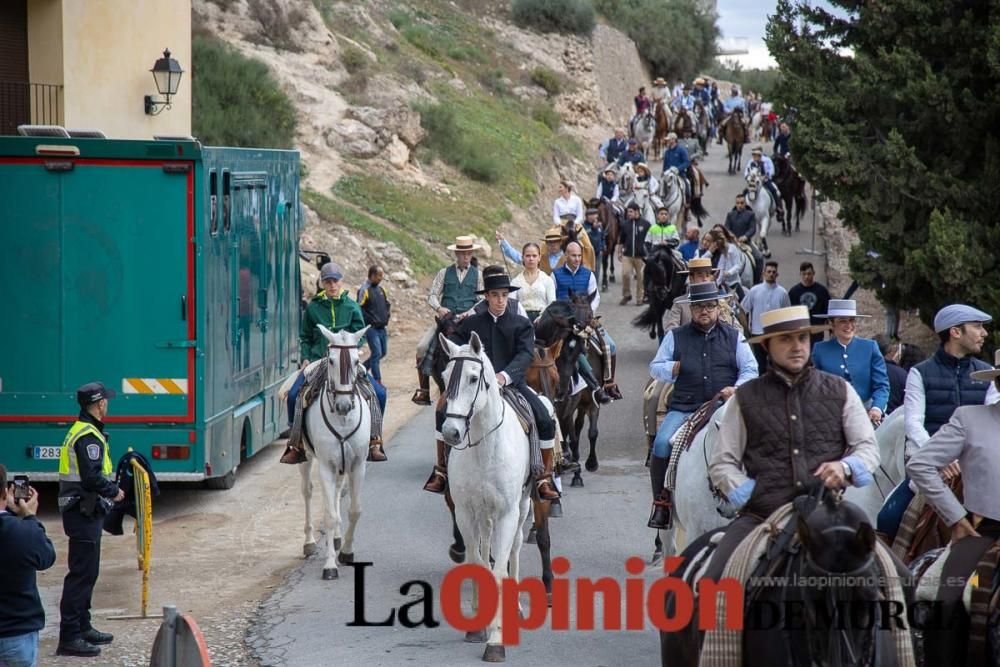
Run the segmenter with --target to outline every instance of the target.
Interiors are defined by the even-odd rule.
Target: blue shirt
[[[666,334],[658,349],[656,354],[649,367],[651,377],[656,380],[671,384],[675,381],[677,377],[673,374],[674,358],[674,341],[673,330],[669,330]],[[759,371],[757,363],[752,351],[742,332],[740,332],[737,343],[736,356],[738,367],[738,375],[734,386],[738,386],[759,376]]]
[[[689,261],[695,257],[699,249],[700,243],[699,241],[684,241],[678,248],[678,249],[685,261]]]
[[[746,114],[746,104],[744,99],[740,96],[729,97],[723,104],[723,107],[726,113],[731,113],[734,109],[739,108]]]
[[[517,250],[505,239],[501,243],[501,247],[504,255],[513,261],[519,264],[523,264],[522,254]],[[561,249],[557,254],[546,254],[551,269],[555,269],[559,261],[564,254]]]
[[[890,387],[885,361],[877,345],[873,340],[856,337],[845,347],[835,338],[818,343],[813,348],[813,363],[817,369],[842,377],[850,383],[858,394],[864,404],[871,400],[872,407],[877,407],[885,414],[889,397]]]
[[[681,176],[685,176],[690,165],[690,160],[688,152],[684,146],[679,143],[672,148],[667,149],[664,154],[663,169],[664,173],[671,167],[676,167]]]

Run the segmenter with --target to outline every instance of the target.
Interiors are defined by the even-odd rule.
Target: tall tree
[[[843,221],[858,232],[862,245],[851,250],[850,270],[862,284],[875,289],[882,302],[898,308],[919,308],[922,320],[930,324],[937,309],[951,302],[967,302],[1000,316],[1000,222],[997,194],[1000,184],[1000,3],[996,0],[828,0],[828,9],[780,0],[768,24],[766,42],[784,74],[775,95],[779,103],[799,108],[791,147],[798,167],[825,196],[840,202]]]

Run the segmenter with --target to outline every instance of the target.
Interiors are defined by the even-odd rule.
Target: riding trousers
[[[288,426],[291,427],[294,417],[296,404],[301,388],[305,381],[305,371],[300,371],[287,396],[286,402],[288,414]],[[369,373],[366,376],[373,389],[382,414],[384,415],[387,398],[387,393],[385,387],[379,382],[374,380]]]
[[[903,517],[915,494],[910,487],[910,479],[906,478],[894,488],[886,498],[877,517],[877,530],[890,538],[894,538],[899,529]]]
[[[653,456],[663,458],[669,460],[672,450],[672,446],[670,440],[683,423],[693,412],[688,412],[673,410],[669,410],[664,417],[653,441]]]
[[[522,381],[512,385],[526,400],[531,408],[538,431],[538,438],[543,449],[552,448],[555,435],[555,423],[537,394]],[[441,429],[445,419],[445,411],[442,404],[442,409],[436,410],[435,417],[436,433],[439,440]]]

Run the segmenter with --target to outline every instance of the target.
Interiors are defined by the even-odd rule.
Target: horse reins
[[[478,381],[475,394],[472,399],[468,413],[464,414],[445,412],[444,418],[464,419],[467,443],[464,447],[450,446],[454,449],[460,450],[475,446],[501,427],[505,417],[506,401],[502,400],[502,412],[498,424],[487,432],[480,438],[474,442],[471,441],[471,421],[480,392],[484,387],[489,391],[490,385],[485,376],[485,367],[481,358],[468,356],[459,356],[450,358],[454,365],[446,389],[446,408],[458,395],[461,382],[463,364],[467,361],[479,364],[483,369]]]
[[[358,389],[352,378],[351,372],[353,367],[351,360],[350,351],[357,348],[353,345],[343,345],[329,344],[328,349],[339,349],[339,375],[340,385],[345,385],[349,389],[338,389],[332,377],[332,368],[327,357],[327,376],[324,385],[324,393],[331,411],[335,410],[334,399],[339,395],[349,395],[351,399],[351,409],[354,409],[358,395]],[[326,412],[323,408],[323,401],[319,400],[320,413],[327,428],[339,441],[341,452],[341,460],[339,470],[340,475],[344,475],[346,462],[345,441],[355,435],[359,429],[363,420],[363,416],[359,415],[358,422],[348,434],[342,435],[331,422]],[[329,387],[333,386],[332,397]]]

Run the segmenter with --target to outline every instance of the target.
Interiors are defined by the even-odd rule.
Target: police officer
[[[68,431],[60,452],[59,475],[59,505],[65,532],[69,539],[68,573],[65,579],[60,606],[61,622],[57,654],[90,657],[100,655],[99,645],[112,643],[113,635],[92,628],[90,612],[92,593],[99,574],[101,537],[104,515],[113,503],[124,499],[124,493],[112,480],[113,469],[103,422],[108,410],[108,399],[116,395],[99,382],[84,384],[77,391],[77,400],[81,408],[78,418]]]

